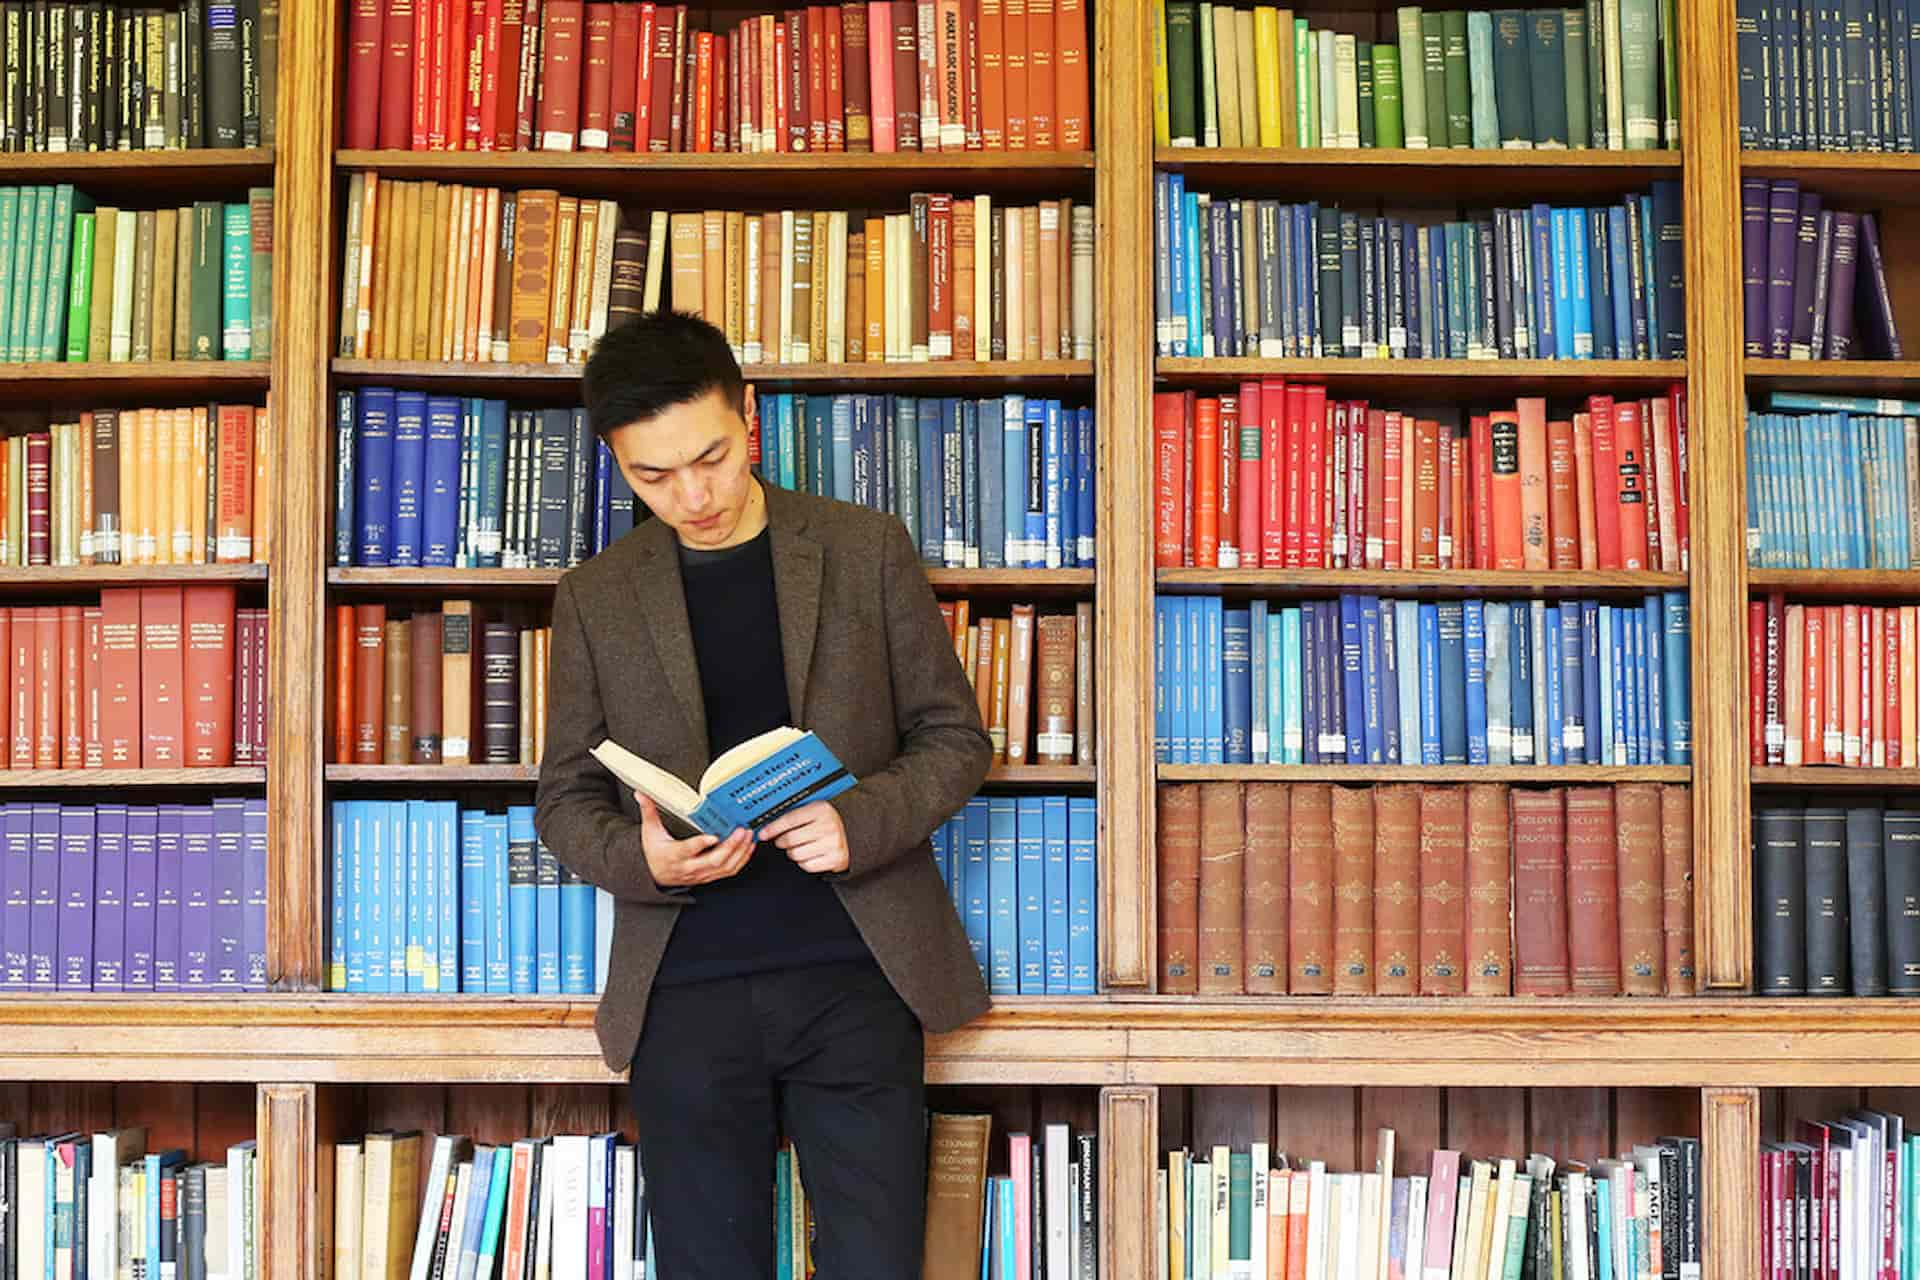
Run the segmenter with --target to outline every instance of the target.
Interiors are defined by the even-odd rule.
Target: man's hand
[[[745,865],[755,848],[752,832],[739,827],[724,839],[702,833],[683,840],[675,840],[667,831],[653,802],[643,793],[636,791],[635,796],[641,812],[642,850],[655,884],[663,888],[696,886],[735,876]]]
[[[816,874],[844,871],[850,866],[845,830],[839,814],[829,801],[817,801],[796,808],[780,816],[760,829],[757,839],[774,843],[786,852],[790,859],[804,870]]]

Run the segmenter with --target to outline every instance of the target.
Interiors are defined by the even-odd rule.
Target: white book
[[[1418,601],[1401,600],[1392,602],[1395,618],[1394,622],[1401,725],[1400,747],[1402,764],[1421,764],[1420,694],[1419,689]]]
[[[1332,53],[1335,82],[1335,145],[1341,148],[1356,149],[1360,146],[1359,108],[1357,69],[1357,44],[1354,35],[1339,33],[1334,36]]]
[[[138,235],[138,216],[136,211],[122,210],[117,215],[112,268],[113,280],[109,359],[116,362],[125,362],[131,359],[133,315],[135,242]],[[356,352],[364,349],[362,341],[356,338]],[[370,183],[373,175],[365,175]]]
[[[230,1193],[231,1179],[224,1165],[211,1165],[205,1170],[206,1190],[206,1231],[204,1247],[205,1252],[206,1280],[238,1280],[228,1248],[227,1229],[235,1210]]]
[[[1353,1272],[1355,1280],[1374,1280],[1383,1261],[1379,1237],[1379,1225],[1388,1218],[1383,1194],[1389,1190],[1378,1173],[1359,1174],[1359,1217],[1353,1228],[1358,1237],[1353,1248],[1357,1256]]]
[[[1625,122],[1623,88],[1623,49],[1621,37],[1621,0],[1604,0],[1605,39],[1603,43],[1606,117],[1606,131],[1605,147],[1610,150],[1623,150],[1625,146]]]
[[[1006,265],[1004,316],[1006,358],[1010,360],[1024,360],[1025,308],[1028,302],[1020,285],[1024,255],[1024,220],[1020,209],[1003,210],[1003,260]]]
[[[794,309],[796,217],[793,210],[783,210],[780,214],[780,237],[781,253],[778,278],[779,284],[778,294],[773,303],[776,307],[779,361],[785,363],[798,361],[805,362],[806,355],[797,355],[794,334]]]
[[[1250,1220],[1250,1253],[1245,1274],[1256,1280],[1267,1280],[1268,1260],[1268,1219],[1275,1211],[1272,1188],[1269,1145],[1263,1142],[1256,1142],[1251,1145]]]
[[[1573,1241],[1582,1242],[1589,1240],[1587,1188],[1588,1176],[1580,1172],[1569,1172],[1566,1181],[1567,1189],[1563,1209],[1567,1233]],[[1589,1252],[1584,1245],[1571,1250],[1567,1259],[1566,1274],[1568,1280],[1595,1280]]]
[[[258,1273],[258,1195],[256,1183],[257,1142],[250,1139],[228,1148],[229,1244],[230,1272],[238,1280],[254,1280]]]
[[[52,1207],[51,1187],[47,1183],[47,1143],[43,1140],[21,1140],[16,1150],[17,1167],[15,1201],[15,1220],[21,1223],[39,1224],[50,1220]],[[16,1246],[16,1276],[37,1277],[51,1272],[52,1262],[45,1250],[46,1235],[39,1230],[19,1231]]]
[[[1051,1123],[1044,1126],[1042,1137],[1043,1186],[1040,1190],[1046,1235],[1045,1246],[1046,1270],[1050,1276],[1070,1277],[1073,1273],[1071,1224],[1075,1214],[1069,1176],[1072,1141],[1068,1125],[1062,1123]]]
[[[1483,1234],[1486,1241],[1483,1274],[1486,1280],[1503,1280],[1505,1272],[1507,1236],[1515,1174],[1515,1162],[1509,1158],[1503,1158],[1499,1162],[1490,1190],[1491,1210],[1487,1216]]]
[[[846,211],[833,211],[828,215],[826,244],[824,250],[827,254],[827,331],[825,340],[827,362],[838,363],[846,361],[845,313],[848,282],[848,221]],[[816,245],[816,253],[823,251]]]
[[[473,1160],[463,1160],[455,1171],[455,1189],[446,1256],[448,1268],[455,1268],[466,1242],[466,1228],[475,1174],[475,1166]],[[363,1267],[363,1280],[382,1280],[377,1276],[366,1275]]]
[[[1409,1178],[1409,1187],[1407,1221],[1402,1262],[1402,1275],[1409,1277],[1420,1277],[1424,1271],[1424,1256],[1426,1237],[1426,1212],[1428,1180],[1426,1176],[1415,1174]]]
[[[614,1147],[614,1201],[612,1206],[613,1238],[613,1280],[636,1280],[634,1259],[636,1148],[626,1145]]]
[[[1211,1280],[1213,1204],[1212,1199],[1212,1172],[1210,1164],[1204,1161],[1190,1160],[1188,1166],[1190,1177],[1187,1199],[1188,1223],[1187,1235],[1189,1256],[1196,1261],[1190,1270],[1188,1280]]]
[[[595,994],[604,994],[609,970],[614,917],[614,898],[608,890],[595,888]]]
[[[536,1235],[532,1280],[548,1280],[551,1275],[551,1258],[553,1247],[554,1204],[556,1200],[555,1181],[554,1142],[549,1140],[542,1158],[542,1176],[536,1216]]]
[[[1375,1262],[1371,1273],[1363,1275],[1362,1280],[1387,1280],[1390,1247],[1391,1205],[1396,1142],[1395,1130],[1389,1127],[1379,1127],[1376,1132],[1376,1146],[1377,1152],[1375,1173],[1379,1181],[1374,1253]]]
[[[552,1268],[553,1280],[584,1280],[586,1273],[586,1232],[589,1206],[588,1169],[590,1138],[579,1135],[555,1136],[548,1166],[554,1184]]]
[[[991,241],[993,211],[992,198],[986,195],[974,196],[975,267],[973,281],[974,294],[972,307],[974,348],[971,353],[955,353],[960,358],[971,358],[977,361],[992,360],[992,335],[991,292],[992,288]]]
[[[1154,1272],[1153,1280],[1169,1280],[1170,1260],[1168,1186],[1168,1172],[1165,1168],[1156,1170],[1153,1194],[1155,1231]]]
[[[1307,1262],[1308,1274],[1325,1277],[1329,1250],[1327,1240],[1328,1196],[1331,1179],[1327,1173],[1324,1162],[1314,1161],[1308,1165]]]
[[[146,1131],[143,1126],[95,1133],[92,1139],[93,1166],[86,1190],[89,1228],[89,1257],[103,1259],[119,1257],[120,1236],[116,1205],[120,1167],[146,1155]]]
[[[457,1147],[463,1140],[453,1135],[440,1135],[435,1139],[410,1265],[409,1280],[426,1280],[431,1264],[436,1234],[439,1226],[449,1170]]]
[[[649,313],[660,310],[663,294],[669,294],[668,247],[670,236],[669,214],[665,211],[655,211],[650,215],[647,264],[644,292],[644,310]]]
[[[1211,1184],[1208,1194],[1212,1215],[1209,1233],[1210,1252],[1205,1261],[1213,1280],[1231,1280],[1231,1149],[1222,1145],[1211,1148],[1209,1165]]]
[[[609,318],[612,262],[616,235],[621,218],[619,205],[613,200],[601,200],[596,228],[597,238],[594,254],[589,319],[587,334],[588,352],[606,332]],[[494,274],[490,266],[483,275],[482,326],[484,331],[491,308],[491,282]],[[490,190],[488,201],[489,227],[495,232],[490,235],[489,246],[497,237],[497,191]]]
[[[1337,1220],[1337,1264],[1330,1272],[1332,1280],[1360,1280],[1360,1262],[1362,1229],[1364,1224],[1363,1194],[1365,1179],[1373,1175],[1348,1174],[1339,1177]]]
[[[941,117],[940,87],[936,76],[929,73],[938,41],[936,5],[921,2],[917,12],[917,44],[920,60],[916,65],[920,94],[920,135],[922,152],[940,152],[945,142]],[[904,94],[911,100],[915,88],[910,84],[896,87],[896,93]],[[964,147],[964,125],[962,125],[960,146]]]

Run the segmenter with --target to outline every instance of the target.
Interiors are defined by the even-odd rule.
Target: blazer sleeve
[[[553,614],[547,735],[537,794],[536,822],[540,837],[568,867],[590,883],[622,899],[644,904],[675,905],[691,901],[691,895],[655,883],[641,848],[640,823],[620,805],[616,780],[588,752],[608,735],[597,673],[571,582],[564,578],[557,589]]]
[[[939,825],[961,809],[985,779],[993,757],[990,739],[981,725],[975,696],[956,657],[935,596],[902,524],[890,519],[882,548],[881,603],[889,673],[900,751],[888,765],[830,801],[842,818],[849,852],[849,869],[828,878],[850,879],[870,874],[920,846]]]

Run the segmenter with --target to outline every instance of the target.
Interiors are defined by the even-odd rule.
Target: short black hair
[[[637,421],[647,421],[671,406],[689,403],[718,390],[731,408],[744,415],[744,377],[723,332],[700,317],[681,312],[661,311],[637,316],[606,332],[596,345],[584,369],[583,388],[590,424],[598,436]]]

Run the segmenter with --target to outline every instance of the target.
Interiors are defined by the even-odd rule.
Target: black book
[[[260,65],[260,39],[261,29],[259,0],[238,0],[241,71],[241,146],[252,148],[261,146]]]
[[[1473,305],[1477,305],[1479,345],[1486,358],[1493,358],[1497,350],[1496,325],[1496,289],[1495,272],[1496,260],[1493,239],[1493,223],[1491,219],[1476,219],[1469,223],[1471,234],[1467,249],[1476,255],[1478,296]]]
[[[1338,353],[1351,358],[1361,355],[1361,322],[1360,311],[1361,279],[1359,218],[1356,214],[1341,212],[1339,216],[1339,329],[1331,336]],[[1323,333],[1323,344],[1330,336]],[[1334,349],[1329,349],[1328,354],[1334,354]]]
[[[41,85],[41,96],[46,117],[45,151],[65,151],[69,149],[69,49],[67,35],[69,5],[60,0],[55,0],[46,7],[46,27],[42,33],[43,47],[39,54],[45,59],[46,77]]]
[[[1681,1274],[1681,1232],[1676,1229],[1682,1215],[1682,1203],[1686,1193],[1681,1181],[1680,1158],[1676,1147],[1663,1140],[1657,1144],[1660,1179],[1662,1241],[1661,1276],[1678,1280]]]
[[[568,498],[568,534],[566,567],[585,562],[590,553],[595,507],[597,438],[592,431],[584,407],[571,410],[570,483]]]
[[[1700,1159],[1701,1145],[1699,1139],[1691,1137],[1661,1137],[1658,1141],[1675,1149],[1678,1157],[1679,1183],[1679,1217],[1671,1225],[1677,1227],[1682,1267],[1695,1275],[1702,1260],[1701,1240],[1702,1194]]]
[[[1895,996],[1920,994],[1920,811],[1890,810],[1885,815],[1883,825],[1886,894],[1885,905],[1888,958],[1888,991]]]
[[[75,1193],[72,1214],[72,1275],[79,1278],[89,1275],[89,1245],[90,1235],[88,1190],[93,1170],[93,1153],[91,1139],[84,1134],[75,1139],[73,1159]],[[199,1280],[205,1280],[203,1272]]]
[[[206,1165],[194,1165],[181,1171],[179,1217],[180,1251],[179,1280],[206,1280]]]
[[[1318,348],[1311,353],[1315,357],[1334,357],[1342,354],[1341,215],[1337,208],[1323,207],[1317,210],[1316,231],[1319,314]]]
[[[1097,1134],[1082,1131],[1073,1134],[1078,1154],[1077,1163],[1080,1173],[1077,1209],[1079,1217],[1079,1255],[1077,1274],[1083,1277],[1094,1277],[1097,1273],[1099,1227],[1097,1207],[1099,1190]]]
[[[1883,816],[1878,806],[1849,808],[1846,812],[1846,868],[1847,896],[1845,920],[1850,941],[1851,991],[1854,996],[1882,996],[1888,991],[1887,938],[1885,919],[1885,862],[1883,850]]]
[[[1499,358],[1516,359],[1516,339],[1514,325],[1514,296],[1512,284],[1511,220],[1502,213],[1493,222],[1493,240],[1496,335]]]
[[[69,130],[68,150],[82,152],[92,149],[92,140],[89,136],[87,103],[91,69],[88,33],[93,5],[81,0],[69,7],[66,37],[67,85],[67,111]]]
[[[1359,353],[1370,358],[1377,356],[1381,338],[1379,323],[1380,302],[1383,282],[1378,271],[1378,230],[1375,219],[1369,217],[1357,219],[1359,282],[1358,290],[1360,342]]]
[[[13,1204],[17,1193],[16,1164],[18,1141],[8,1125],[8,1135],[0,1138],[0,1276],[14,1276],[17,1272],[17,1233]]]
[[[1847,961],[1849,815],[1839,808],[1810,807],[1804,812],[1803,841],[1805,936],[1806,943],[1805,984],[1809,995],[1840,995],[1848,990]]]
[[[219,0],[207,6],[205,31],[207,144],[216,148],[232,148],[241,146],[241,53],[238,17],[232,0]]]
[[[482,699],[477,764],[512,764],[518,762],[520,680],[519,661],[519,628],[511,622],[485,622],[481,629],[480,651]]]
[[[213,6],[209,0],[185,0],[185,12],[182,24],[182,39],[184,47],[183,126],[185,147],[201,150],[208,146],[207,105],[210,88],[207,77],[208,20]]]
[[[1410,329],[1408,303],[1410,293],[1406,257],[1405,223],[1399,218],[1390,218],[1385,221],[1384,241],[1387,261],[1388,309],[1386,341],[1396,358],[1409,354]]]
[[[1804,814],[1798,807],[1758,808],[1753,814],[1755,965],[1755,992],[1770,995],[1803,995],[1807,990],[1805,931],[1805,853],[1803,843]]]
[[[567,566],[568,536],[568,492],[572,467],[570,455],[572,433],[571,414],[565,409],[545,409],[541,413],[536,480],[538,499],[538,512],[535,524],[535,565],[542,568],[563,568]]]

